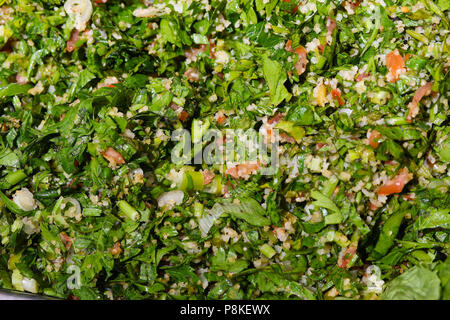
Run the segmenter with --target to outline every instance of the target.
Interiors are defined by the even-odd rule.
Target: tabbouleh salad
[[[449,67],[450,39],[449,34],[450,4],[449,0],[153,0],[54,0],[50,1],[0,0],[0,287],[70,299],[450,299],[450,187]],[[170,161],[176,142],[170,138],[173,131],[184,128],[201,140],[204,130],[199,125],[220,131],[254,129],[280,144],[270,151],[280,158],[274,175],[262,175],[263,161],[190,164]]]

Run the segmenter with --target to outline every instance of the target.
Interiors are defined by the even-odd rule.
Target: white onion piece
[[[28,217],[23,217],[22,220],[24,228],[25,229],[23,229],[26,234],[31,235],[37,233],[39,233],[40,229],[40,225],[38,221],[35,220]]]
[[[25,291],[33,293],[37,293],[39,292],[39,288],[38,284],[36,280],[31,278],[24,278],[22,281],[22,286],[24,290]]]
[[[66,203],[70,203],[74,206],[64,212],[64,215],[72,218],[77,216],[81,214],[82,212],[81,206],[78,200],[75,199],[70,197],[66,197],[63,201],[64,205]]]
[[[350,117],[352,114],[353,110],[348,108],[341,108],[340,110],[339,108],[339,113],[344,113],[348,115]]]
[[[129,173],[129,176],[133,183],[134,184],[140,183],[144,183],[143,179],[144,177],[144,171],[140,168],[138,168]]]
[[[137,168],[130,172],[130,177],[134,180],[142,177],[142,178],[144,177],[144,173],[142,169],[141,168]]]
[[[86,23],[90,20],[93,10],[92,4],[90,0],[69,0],[64,3],[64,8],[66,12],[73,21],[74,19],[74,27],[78,30],[83,32],[86,28]]]
[[[182,204],[184,197],[184,192],[179,190],[173,190],[175,191],[171,191],[163,193],[158,199],[158,206],[160,207],[164,207],[171,208],[175,205],[179,205]]]
[[[37,206],[36,202],[32,193],[26,188],[22,188],[21,190],[17,190],[13,196],[13,202],[21,209],[25,211],[30,211],[34,210]]]

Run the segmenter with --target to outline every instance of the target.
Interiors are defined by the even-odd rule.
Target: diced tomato
[[[230,175],[234,178],[237,179],[239,178],[238,171],[238,166],[233,166],[235,167],[228,168],[225,173],[225,175]]]
[[[317,150],[319,150],[328,144],[322,143],[317,143],[316,146]]]
[[[189,114],[184,110],[183,109],[179,115],[179,117],[180,121],[185,122],[189,116]]]
[[[293,144],[296,142],[294,138],[283,132],[283,133],[280,134],[281,140],[283,142],[287,142]]]
[[[307,52],[305,48],[302,46],[298,46],[294,51],[298,56],[298,60],[296,64],[295,63],[295,68],[297,72],[298,76],[299,75],[303,74],[306,69],[306,66],[308,62],[307,56]]]
[[[326,28],[329,33],[332,33],[337,26],[337,24],[335,20],[333,18],[329,17],[328,17],[327,21]]]
[[[295,53],[299,55],[304,54],[306,54],[306,49],[302,46],[297,47],[294,51]]]
[[[379,205],[377,203],[373,203],[371,200],[370,205],[370,207],[369,207],[371,211],[374,211],[379,208]]]
[[[66,250],[70,250],[73,240],[73,239],[64,232],[61,232],[59,235],[66,249]]]
[[[367,134],[369,141],[369,145],[373,147],[375,149],[377,148],[379,144],[378,140],[381,138],[381,134],[376,130],[369,130]]]
[[[2,47],[0,44],[0,52],[2,52],[11,53],[12,51],[11,45],[12,41],[10,40],[8,40]]]
[[[384,166],[394,166],[398,165],[398,162],[394,160],[388,160],[390,161],[385,161],[384,164]]]
[[[189,113],[184,110],[180,110],[178,114],[178,119],[183,122],[184,122],[188,119],[189,115]],[[171,109],[178,112],[178,111],[181,107],[176,104],[172,102],[171,102],[169,106]]]
[[[80,31],[76,29],[73,29],[71,36],[71,38],[67,41],[66,50],[69,52],[71,52],[75,50],[77,41],[80,39]]]
[[[429,82],[419,88],[415,93],[412,101],[408,104],[409,112],[407,118],[407,122],[411,122],[413,118],[415,118],[419,112],[419,103],[422,98],[431,94],[432,90],[433,82]]]
[[[388,68],[389,72],[391,76],[390,82],[396,82],[399,78],[399,71],[405,68],[405,62],[403,58],[400,54],[397,48],[395,50],[386,55],[385,63]]]
[[[272,226],[273,228],[273,233],[277,238],[279,241],[284,242],[287,240],[288,236],[287,232],[286,234],[286,229],[284,227],[280,227]]]
[[[122,155],[111,147],[109,147],[106,151],[102,153],[103,157],[110,162],[110,164],[114,166],[117,164],[124,164],[125,162],[125,161]]]
[[[288,40],[285,45],[285,50],[289,52],[295,52],[298,56],[298,60],[295,65],[296,70],[298,75],[300,75],[306,70],[306,66],[308,62],[306,49],[302,46],[297,47],[294,51],[292,45],[292,40]]]
[[[273,117],[272,118],[267,120],[267,123],[270,124],[276,124],[283,118],[284,114],[283,113],[279,113],[277,114]]]
[[[181,107],[179,106],[173,102],[171,102],[169,106],[169,108],[170,108],[175,111],[179,109]]]
[[[108,2],[108,0],[94,0],[94,2],[100,4],[104,4]]]
[[[224,76],[222,72],[218,72],[220,73],[217,73],[218,78],[222,80],[224,79]]]
[[[324,50],[324,45],[323,44],[319,44],[317,48],[318,48],[319,52],[322,54]]]
[[[341,95],[341,93],[339,89],[333,89],[331,92],[331,94],[333,98],[338,100],[339,105],[342,106],[345,104],[344,100],[342,100]]]
[[[99,83],[97,87],[100,88],[106,87],[110,88],[114,88],[117,83],[118,85],[119,81],[116,77],[112,76],[110,76],[106,78],[100,83]]]
[[[122,249],[120,244],[121,243],[117,241],[113,246],[110,250],[111,254],[117,256],[121,254],[123,250]]]
[[[285,45],[285,50],[289,52],[293,52],[292,44],[292,40],[288,40]]]
[[[223,192],[223,197],[225,198],[229,198],[231,196],[229,192],[230,190],[231,188],[231,190],[235,189],[235,185],[234,185],[228,181],[227,181],[224,187]]]
[[[413,193],[414,194],[409,194],[403,195],[403,197],[405,200],[412,201],[416,198],[415,194]]]
[[[207,185],[212,182],[213,179],[215,175],[214,173],[208,170],[203,170],[202,175],[203,173],[204,185]]]
[[[339,255],[338,260],[338,267],[343,269],[347,267],[350,262],[353,258],[356,253],[357,247],[358,246],[352,245],[348,247],[344,249],[343,249]]]
[[[78,185],[76,183],[76,179],[71,179],[68,184],[68,187],[72,189],[77,189]]]
[[[267,128],[266,130],[267,136],[267,140],[269,140],[265,142],[268,144],[271,140],[272,142],[272,138],[273,130],[271,128]]]
[[[364,72],[360,73],[359,73],[356,78],[356,81],[359,82],[363,80],[364,79],[369,77],[369,74],[368,74]]]
[[[196,48],[191,48],[187,51],[185,52],[185,56],[189,59],[193,61],[196,61],[197,57],[198,54],[201,53],[205,52],[207,48],[207,46],[203,44],[204,45],[200,45],[200,47]]]
[[[215,120],[216,120],[218,124],[222,125],[226,121],[226,117],[224,113],[224,110],[219,110],[215,115]]]
[[[222,114],[222,115],[217,118],[217,123],[219,124],[223,124],[226,120],[226,116]]]
[[[339,192],[341,188],[342,187],[338,186],[334,189],[333,194],[333,195],[337,195]]]
[[[245,163],[243,164],[239,164],[227,169],[225,173],[227,175],[231,175],[233,178],[238,179],[243,177],[245,178],[252,174],[256,173],[256,172],[259,168],[259,163]]]
[[[188,78],[188,80],[192,82],[193,81],[198,81],[200,78],[200,72],[196,69],[192,67],[191,67],[185,71],[184,76]]]
[[[18,73],[16,76],[16,81],[17,83],[22,85],[28,83],[28,79],[24,76],[22,76],[22,75]]]
[[[356,9],[355,8],[360,6],[361,0],[356,0],[358,1],[349,1],[349,3],[352,9]]]
[[[409,171],[408,168],[402,168],[398,173],[393,179],[390,179],[383,184],[377,191],[378,195],[390,195],[396,193],[400,193],[403,189],[404,186],[411,180],[412,180],[413,176]]]
[[[435,160],[434,157],[431,157],[431,154],[429,154],[426,159],[426,161],[427,165],[431,168],[433,168],[436,162],[436,158]]]
[[[210,58],[213,59],[215,58],[215,43],[213,38],[209,38],[209,48]]]

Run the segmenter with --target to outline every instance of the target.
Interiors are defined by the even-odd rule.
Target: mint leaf
[[[276,105],[280,104],[283,100],[290,101],[291,95],[287,90],[283,83],[287,80],[286,74],[282,73],[282,67],[280,63],[276,61],[271,60],[264,56],[263,63],[263,73],[269,87],[271,104]]]
[[[415,230],[421,230],[429,228],[438,228],[436,227],[450,228],[450,209],[432,209],[428,216],[419,216],[414,225]]]
[[[440,280],[436,273],[425,268],[421,267],[415,266],[393,280],[389,282],[386,289],[380,298],[384,300],[438,300],[440,297]]]
[[[234,218],[242,219],[252,225],[259,226],[263,226],[270,225],[270,220],[266,216],[266,212],[256,200],[249,198],[247,199],[241,199],[240,204],[230,203],[222,204],[216,203],[213,208],[207,211],[206,215],[205,215],[199,219],[199,225],[200,229],[205,236],[208,233],[214,222],[216,220],[224,213],[231,214]]]

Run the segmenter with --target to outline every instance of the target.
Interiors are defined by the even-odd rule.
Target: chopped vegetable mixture
[[[450,129],[449,125],[450,7],[449,0],[153,0],[54,0],[50,1],[0,0],[0,287],[70,299],[450,299]],[[226,132],[253,129],[278,146],[267,150],[279,160],[272,174],[263,174],[268,159],[211,163],[191,161],[210,128],[225,134],[214,142],[219,145],[232,141],[245,147],[245,141]],[[180,145],[171,135],[178,129],[187,129],[196,147],[188,156],[173,162],[173,155]]]

